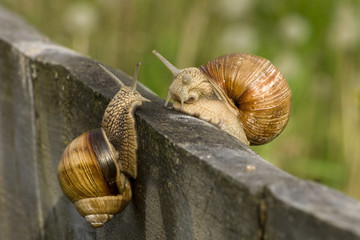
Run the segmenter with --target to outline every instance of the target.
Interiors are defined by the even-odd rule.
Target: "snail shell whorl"
[[[84,133],[72,141],[65,149],[60,161],[58,168],[58,179],[61,187],[66,196],[73,202],[81,215],[85,217],[94,227],[100,227],[105,222],[111,219],[114,214],[120,212],[127,204],[131,198],[131,190],[130,185],[126,178],[120,172],[115,162],[116,154],[107,140],[102,129],[96,129]],[[107,205],[103,206],[104,201]]]
[[[210,78],[211,81],[219,86],[237,107],[239,112],[238,116],[244,128],[245,133],[250,143],[254,145],[263,144],[272,140],[281,133],[289,120],[291,105],[291,91],[285,79],[279,71],[265,58],[243,53],[235,53],[218,57],[201,66],[199,69]]]
[[[107,196],[91,198],[82,199],[74,203],[79,213],[94,227],[101,227],[105,223],[113,218],[114,215],[122,211],[126,207],[130,200],[132,196],[130,184],[127,178],[125,178],[126,183],[125,184],[125,192],[121,195],[111,196]]]

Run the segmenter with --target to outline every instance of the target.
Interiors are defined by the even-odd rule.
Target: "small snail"
[[[218,57],[197,68],[194,67],[182,69],[178,69],[169,62],[154,49],[153,52],[165,65],[170,70],[174,76],[174,80],[169,88],[169,92],[165,104],[166,107],[171,97],[173,100],[173,107],[177,110],[200,118],[219,127],[223,130],[234,136],[246,144],[259,145],[269,142],[279,135],[285,127],[289,119],[291,106],[291,91],[285,79],[275,66],[270,63],[267,59],[249,54],[241,53],[230,54]]]
[[[125,208],[131,199],[132,195],[130,184],[128,177],[137,178],[137,158],[136,156],[137,144],[134,115],[134,111],[141,105],[143,101],[151,101],[143,97],[136,90],[136,85],[139,63],[134,74],[133,84],[130,88],[126,86],[114,75],[104,67],[99,64],[102,69],[120,85],[120,89],[106,108],[102,121],[102,128],[88,131],[76,138],[66,147],[60,161],[58,168],[58,179],[61,187],[64,193],[75,205],[79,213],[94,227],[100,227],[114,216]]]

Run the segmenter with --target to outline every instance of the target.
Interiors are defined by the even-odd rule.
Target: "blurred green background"
[[[89,1],[51,0],[0,0],[3,5],[18,13],[52,40],[60,44],[120,69],[129,74],[133,74],[136,62],[142,61],[139,80],[164,99],[173,76],[150,51],[155,48],[178,67],[198,66],[217,56],[232,52],[246,52],[265,57],[278,67],[289,82],[293,95],[293,103],[291,119],[285,131],[271,143],[253,148],[261,156],[280,168],[301,178],[314,180],[342,191],[355,198],[360,199],[360,27],[360,6],[359,1],[344,0],[340,1],[326,0],[259,1],[253,0],[201,0],[197,1],[185,0],[172,1],[158,0],[154,1],[96,0]]]

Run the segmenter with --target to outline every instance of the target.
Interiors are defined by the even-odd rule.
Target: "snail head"
[[[184,104],[191,104],[196,102],[200,98],[206,97],[209,98],[209,96],[213,97],[214,93],[212,86],[208,79],[199,69],[194,67],[182,69],[179,69],[172,64],[155,50],[151,51],[157,56],[170,71],[173,75],[174,79],[169,89],[168,95],[165,102],[166,107],[171,97],[175,101],[181,103],[181,109],[183,109]]]

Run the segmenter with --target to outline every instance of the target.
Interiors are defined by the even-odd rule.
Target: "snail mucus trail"
[[[267,59],[254,55],[243,53],[234,53],[218,57],[197,68],[193,67],[183,69],[179,69],[173,65],[155,50],[153,52],[173,74],[174,79],[169,88],[169,92],[165,102],[165,107],[172,98],[173,104],[174,109],[190,115],[198,117],[218,127],[227,132],[246,144],[257,145],[264,144],[271,141],[275,138],[282,132],[289,120],[291,108],[291,91],[285,79],[278,69]]]
[[[131,87],[126,86],[112,73],[100,64],[99,65],[120,87],[120,89],[110,102],[105,110],[102,121],[101,128],[88,131],[73,140],[65,149],[59,163],[58,170],[58,179],[62,190],[69,200],[74,203],[78,212],[94,227],[100,227],[127,206],[131,199],[132,195],[130,183],[128,178],[137,178],[137,139],[135,127],[134,112],[144,102],[149,102],[151,101],[143,97],[136,89],[137,77],[140,63],[138,63],[134,74],[133,83]]]

